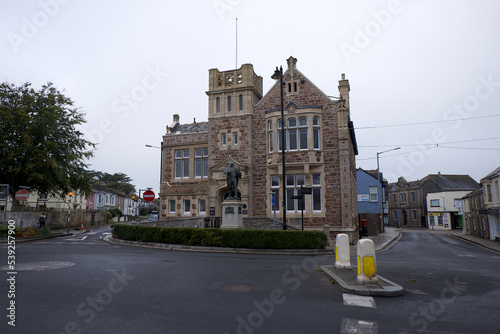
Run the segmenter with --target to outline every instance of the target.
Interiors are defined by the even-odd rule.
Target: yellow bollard
[[[335,260],[335,267],[340,268],[351,269],[350,258],[350,253],[349,238],[347,234],[338,234],[336,237]]]
[[[378,279],[376,276],[376,261],[374,245],[373,241],[369,239],[360,239],[357,244],[357,274],[356,282],[363,284],[374,284],[378,283]]]

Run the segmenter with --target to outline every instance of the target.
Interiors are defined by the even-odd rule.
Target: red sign
[[[155,197],[155,193],[153,191],[149,190],[148,190],[143,193],[143,199],[148,202],[153,201]]]
[[[16,200],[19,200],[17,201],[22,202],[28,199],[29,195],[29,192],[27,190],[23,189],[19,190],[18,190],[15,195]]]

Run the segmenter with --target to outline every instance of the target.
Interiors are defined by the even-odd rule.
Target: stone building
[[[490,235],[488,221],[488,217],[483,212],[485,211],[484,200],[484,195],[482,187],[477,190],[471,192],[462,198],[463,202],[464,228],[465,234],[474,235],[482,238],[489,239]]]
[[[287,60],[288,68],[283,74],[285,126],[281,125],[281,97],[279,81],[263,95],[263,78],[255,73],[252,64],[245,64],[238,69],[220,72],[217,68],[209,70],[208,106],[208,122],[181,124],[178,115],[174,115],[174,123],[168,127],[162,143],[162,179],[160,191],[161,205],[161,219],[221,216],[221,204],[228,192],[224,170],[231,161],[241,170],[242,176],[238,186],[238,193],[242,200],[244,218],[259,217],[272,217],[275,209],[279,220],[284,209],[280,204],[284,185],[287,193],[287,224],[300,228],[302,208],[304,209],[304,229],[321,229],[328,225],[331,234],[343,232],[351,235],[354,242],[357,234],[357,207],[355,158],[357,148],[353,124],[350,119],[349,98],[350,85],[343,74],[338,86],[340,99],[333,99],[325,94],[296,68],[297,59],[291,57]],[[281,141],[283,130],[285,134],[286,176],[282,176]],[[301,187],[311,188],[311,195],[306,195],[303,207],[299,200],[291,198],[297,195]],[[276,207],[272,206],[270,192],[276,195]]]
[[[422,183],[420,180],[414,181],[408,181],[403,177],[399,177],[397,182],[389,185],[388,197],[389,209],[388,225],[400,227],[405,226],[420,227],[425,226],[425,208],[424,204],[425,200],[425,196],[422,192]]]
[[[397,182],[389,185],[389,225],[397,226],[428,227],[428,213],[427,196],[434,193],[447,192],[474,191],[478,186],[477,182],[468,175],[446,175],[440,173],[436,174],[430,174],[420,180],[414,181],[408,181],[400,177]],[[455,229],[462,225],[461,219],[458,220],[459,217],[453,217]],[[453,215],[457,215],[456,211]]]

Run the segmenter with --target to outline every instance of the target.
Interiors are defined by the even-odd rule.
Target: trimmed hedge
[[[189,245],[196,246],[240,248],[261,249],[324,249],[327,244],[327,238],[324,232],[318,231],[300,231],[266,230],[242,230],[198,228],[181,228],[149,226],[113,224],[113,236],[120,239],[134,241]]]

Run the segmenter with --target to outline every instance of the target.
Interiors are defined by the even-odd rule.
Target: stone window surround
[[[239,128],[229,129],[220,130],[218,136],[219,146],[220,150],[225,150],[234,149],[238,150],[241,146],[241,142],[242,138],[241,136],[240,129]],[[234,144],[234,135],[237,134],[237,138],[238,142],[237,144]],[[227,144],[223,145],[223,135],[227,136],[226,137],[226,143]]]
[[[313,210],[313,195],[305,195],[305,203],[304,212],[312,212],[313,216],[324,216],[325,198],[324,199],[325,192],[321,190],[324,183],[324,171],[310,171],[308,172],[304,171],[292,170],[287,173],[287,175],[304,175],[305,179],[304,187],[310,187],[314,189],[320,189],[321,203],[321,210]],[[279,195],[278,196],[281,201],[282,191],[281,186],[283,182],[282,174],[278,173],[279,174],[268,174],[268,184],[270,191],[278,191]],[[298,203],[295,203],[293,211],[287,210],[287,215],[294,217],[301,217],[301,210],[298,209]],[[313,176],[318,174],[320,175],[320,184],[313,184]],[[277,176],[278,176],[278,185],[272,187],[271,178]],[[281,212],[281,202],[276,204],[276,213]],[[272,215],[273,214],[272,205],[270,204],[269,205],[268,209]],[[271,196],[269,196],[269,203],[271,202]],[[288,185],[286,189],[292,189]],[[294,189],[301,189],[295,186]]]
[[[208,176],[200,178],[201,177],[195,177],[195,149],[204,149],[208,147],[207,143],[198,143],[194,145],[176,146],[172,151],[172,170],[173,172],[171,176],[171,182],[179,183],[188,182],[204,180],[204,181],[208,179]],[[183,151],[185,150],[189,150],[189,177],[175,178],[175,162],[180,159],[175,159],[175,151],[179,150]],[[202,153],[203,156],[203,150]]]
[[[294,118],[297,120],[297,126],[294,128],[297,129],[297,144],[298,148],[291,151],[288,149],[289,143],[289,137],[287,134],[286,142],[287,148],[285,152],[310,151],[317,151],[321,150],[322,144],[322,133],[321,128],[322,120],[321,115],[323,113],[306,109],[300,112],[290,113],[285,116],[285,123],[288,124],[289,119]],[[281,143],[279,133],[282,129],[278,127],[279,122],[281,122],[281,117],[280,112],[273,115],[269,114],[266,118],[266,147],[268,153],[281,153],[280,147]],[[307,139],[308,149],[300,149],[300,134],[299,129],[304,128],[299,125],[299,120],[304,117],[307,119]],[[314,148],[314,129],[319,130],[319,148]],[[270,152],[269,138],[270,140],[270,132],[272,135],[274,150]],[[314,125],[313,120],[316,116],[319,121],[319,125]]]

